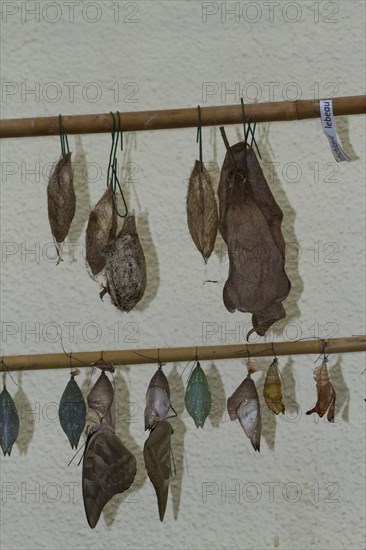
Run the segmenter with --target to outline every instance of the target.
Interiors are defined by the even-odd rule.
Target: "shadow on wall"
[[[81,239],[83,229],[89,216],[90,206],[90,197],[88,183],[88,179],[86,155],[82,145],[82,141],[80,136],[76,136],[76,152],[73,161],[74,184],[76,199],[76,209],[74,218],[72,222],[68,236],[69,241],[73,243],[80,243],[84,248],[84,235]],[[103,193],[105,188],[101,189],[101,195]]]
[[[212,404],[210,413],[208,417],[211,423],[214,428],[219,428],[222,422],[223,415],[226,410],[226,398],[224,386],[220,375],[219,371],[214,363],[212,363],[207,373],[207,377],[212,399]]]
[[[336,417],[341,415],[342,420],[349,423],[349,412],[350,396],[350,392],[345,382],[342,371],[342,356],[338,354],[337,361],[333,367],[329,368],[329,372],[330,380],[333,386],[336,393],[336,414],[335,412]]]
[[[174,432],[172,436],[172,450],[176,472],[172,477],[170,481],[170,487],[172,498],[174,520],[177,519],[179,512],[182,488],[184,461],[184,442],[186,430],[185,424],[181,417],[184,411],[184,404],[185,388],[175,364],[168,377],[171,394],[172,405],[177,413],[177,417],[172,418],[172,425]]]
[[[16,393],[13,397],[18,413],[20,424],[18,437],[16,441],[20,454],[27,454],[28,448],[33,436],[35,428],[35,416],[33,412],[34,409],[28,399],[22,387],[22,374],[21,370],[18,374],[18,389]]]
[[[299,251],[300,246],[295,233],[295,223],[296,213],[288,199],[275,169],[273,167],[273,181],[268,182],[270,188],[276,200],[283,212],[282,230],[287,248],[285,268],[288,277],[291,283],[291,290],[284,304],[286,312],[286,318],[274,325],[274,334],[282,335],[284,326],[291,321],[300,317],[300,311],[297,304],[302,294],[304,285],[299,273],[298,253],[296,258],[289,257],[288,252],[290,245]],[[270,128],[270,123],[261,125],[257,142],[262,157],[262,161],[273,164],[275,160],[268,141],[268,137]]]
[[[352,145],[350,141],[349,128],[349,116],[337,116],[335,118],[337,135],[344,151],[352,160],[358,160],[359,158]]]

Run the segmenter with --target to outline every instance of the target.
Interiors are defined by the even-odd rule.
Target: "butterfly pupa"
[[[86,414],[86,406],[84,398],[75,378],[77,371],[71,373],[70,379],[62,395],[59,406],[59,418],[61,426],[68,438],[72,448],[77,448],[80,438],[85,426]]]
[[[282,401],[282,397],[281,382],[278,369],[278,360],[274,359],[267,371],[265,379],[263,393],[265,400],[266,404],[270,410],[277,414],[285,412],[285,408]]]
[[[150,430],[154,428],[157,422],[165,419],[171,406],[170,399],[170,390],[168,381],[160,365],[159,367],[151,379],[146,394],[146,405],[144,413],[145,423],[145,430],[149,429]]]
[[[136,458],[123,444],[120,439],[108,425],[102,423],[92,428],[89,432],[83,459],[83,474],[82,483],[84,507],[89,525],[93,529],[97,524],[104,507],[113,496],[128,489],[134,480],[136,473]]]
[[[211,394],[206,376],[198,361],[189,378],[185,395],[185,403],[187,411],[193,419],[197,427],[203,427],[206,419],[210,412],[212,399],[211,398]]]
[[[159,515],[160,521],[163,521],[166,509],[171,471],[171,437],[173,430],[168,421],[158,421],[155,426],[151,431],[145,443],[143,452],[146,469],[149,477],[155,489],[158,503]]]
[[[96,412],[100,419],[101,419],[105,416],[113,401],[114,397],[114,390],[112,384],[107,376],[104,371],[104,367],[101,365],[97,367],[103,369],[98,379],[90,392],[87,397],[87,400],[89,408]]]
[[[48,210],[48,216],[52,234],[56,243],[57,252],[60,259],[61,259],[60,249],[69,231],[75,213],[76,203],[76,199],[73,181],[73,173],[71,159],[71,153],[67,153],[66,155],[61,157],[50,176],[47,188]]]
[[[0,394],[0,443],[4,456],[8,455],[10,456],[12,448],[18,436],[19,430],[19,418],[16,406],[11,396],[8,391],[4,382],[2,391]]]
[[[238,419],[245,433],[250,440],[255,451],[260,451],[261,423],[260,405],[257,391],[254,383],[251,377],[251,369],[249,369],[248,375],[231,396],[227,399],[227,408],[231,421]]]
[[[218,210],[214,191],[209,173],[202,163],[196,159],[189,181],[187,197],[187,223],[192,238],[196,246],[206,263],[211,255],[216,239],[218,227]]]
[[[328,410],[327,417],[329,422],[334,422],[334,417],[336,394],[334,389],[330,381],[327,365],[327,358],[325,357],[320,366],[315,368],[313,376],[316,383],[317,397],[317,401],[313,409],[306,412],[307,416],[313,413],[317,413],[321,418]]]

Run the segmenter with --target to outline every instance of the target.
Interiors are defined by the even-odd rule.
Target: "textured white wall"
[[[15,374],[18,389],[9,379],[8,386],[21,411],[21,434],[10,459],[1,457],[1,547],[5,549],[127,548],[262,549],[277,546],[288,549],[364,548],[364,541],[364,354],[331,356],[330,372],[338,397],[335,425],[304,414],[315,403],[314,356],[281,357],[287,417],[273,419],[263,406],[263,433],[261,454],[255,453],[238,424],[229,422],[225,409],[226,398],[246,375],[242,360],[202,363],[213,390],[213,412],[204,429],[198,432],[183,406],[185,374],[180,378],[183,364],[166,366],[178,419],[172,420],[174,428],[173,448],[177,467],[164,523],[159,523],[155,494],[145,472],[142,455],[144,441],[143,414],[145,391],[155,365],[119,369],[114,380],[121,413],[118,432],[139,461],[135,485],[122,500],[110,503],[94,532],[86,525],[81,494],[81,467],[66,465],[73,454],[57,420],[57,404],[68,379],[68,371]],[[365,2],[209,2],[204,8],[200,1],[150,2],[3,2],[2,34],[2,118],[157,109],[240,102],[240,93],[263,101],[320,96],[349,95],[364,93]],[[53,261],[46,203],[47,166],[59,157],[59,138],[2,140],[1,229],[2,253],[2,323],[1,354],[61,352],[58,330],[68,351],[191,345],[200,345],[208,329],[207,344],[242,342],[249,315],[226,313],[221,297],[229,266],[220,240],[206,270],[190,238],[185,217],[186,184],[197,153],[194,129],[125,135],[125,152],[120,156],[125,182],[130,208],[135,209],[148,266],[148,289],[142,303],[126,316],[98,296],[99,289],[86,272],[82,253],[88,211],[104,191],[110,135],[69,136],[75,167],[77,210],[70,234],[75,253],[74,262],[66,249],[64,262],[57,267]],[[315,336],[347,336],[364,333],[365,305],[364,280],[364,214],[365,136],[362,115],[337,119],[338,137],[354,161],[336,165],[318,120],[260,125],[258,132],[265,174],[284,213],[283,232],[289,245],[287,269],[294,287],[286,303],[288,318],[274,331],[276,340]],[[217,184],[224,148],[217,128],[203,131],[204,157]],[[241,126],[226,128],[231,144],[241,138]],[[88,374],[84,370],[78,380],[87,394]],[[253,376],[262,392],[264,373]],[[220,283],[201,285],[205,279],[217,279]],[[225,7],[240,10],[225,17]],[[75,323],[74,339],[70,337],[70,323]],[[133,167],[134,174],[126,174],[127,162]],[[203,498],[205,487],[216,493]],[[214,93],[206,97],[207,82]],[[224,493],[237,487],[234,496]],[[74,99],[69,93],[74,82]]]

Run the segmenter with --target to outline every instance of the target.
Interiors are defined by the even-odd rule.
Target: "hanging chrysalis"
[[[16,406],[6,387],[5,380],[5,373],[3,376],[3,389],[0,395],[0,443],[4,456],[8,455],[10,456],[12,448],[18,436],[19,430],[19,418]]]
[[[278,362],[277,358],[275,358],[268,369],[265,379],[263,394],[268,408],[276,414],[283,413],[285,412],[285,408],[282,399],[281,382],[278,369]]]
[[[113,496],[128,489],[134,480],[136,473],[136,458],[124,445],[115,432],[115,402],[113,388],[111,384],[112,396],[104,378],[109,381],[104,370],[88,396],[88,403],[101,417],[100,424],[91,428],[88,433],[85,450],[83,457],[82,484],[84,506],[89,526],[93,529],[97,524],[104,507]],[[105,408],[109,401],[109,407]]]
[[[211,255],[215,243],[218,227],[218,210],[214,191],[209,173],[202,163],[197,159],[190,177],[187,196],[187,221],[189,230],[192,238],[196,246],[206,263]]]
[[[163,521],[166,509],[171,471],[171,437],[173,430],[169,422],[165,420],[157,422],[154,429],[150,433],[148,438],[145,443],[143,452],[146,469],[149,477],[155,489],[158,502],[159,514],[160,520]]]
[[[60,134],[62,155],[51,174],[49,180],[47,188],[48,208],[48,215],[52,234],[54,238],[59,259],[61,261],[61,246],[65,239],[69,231],[75,212],[76,200],[73,182],[73,173],[71,161],[71,154],[68,149],[68,142],[61,121],[61,114],[60,117]]]
[[[81,391],[75,380],[75,376],[80,372],[76,370],[71,372],[71,377],[62,395],[59,406],[59,418],[61,426],[68,438],[72,448],[77,448],[80,438],[85,426],[86,414],[86,405]]]
[[[105,373],[105,370],[109,370],[114,373],[114,368],[106,365],[98,365],[98,368],[103,369],[98,379],[90,392],[87,397],[87,400],[89,408],[96,412],[100,419],[102,420],[105,415],[110,408],[113,402],[114,396],[114,390],[112,384],[109,379]]]
[[[149,429],[150,430],[154,428],[157,422],[165,419],[171,406],[170,399],[170,390],[168,381],[162,369],[160,364],[159,367],[151,379],[146,394],[146,405],[144,413],[145,423],[145,430]]]
[[[146,265],[144,253],[139,240],[136,228],[135,218],[134,214],[129,214],[125,219],[124,223],[121,230],[114,241],[106,250],[106,264],[105,268],[106,280],[106,289],[101,294],[108,292],[114,305],[122,311],[128,312],[133,309],[143,296],[146,288]]]
[[[211,394],[206,376],[198,361],[197,364],[192,372],[188,381],[185,397],[185,403],[187,411],[193,419],[197,427],[203,427],[206,419],[210,412],[211,408]]]
[[[238,419],[245,433],[250,440],[255,451],[260,451],[261,423],[260,407],[258,395],[255,385],[250,375],[255,371],[249,364],[248,369],[248,375],[227,401],[227,408],[231,421]]]
[[[90,213],[86,233],[86,259],[91,271],[94,276],[101,272],[105,265],[106,259],[106,249],[113,241],[116,235],[117,227],[117,214],[113,204],[112,191],[112,187],[110,184],[106,191]]]
[[[336,394],[329,377],[327,366],[327,357],[324,358],[320,366],[316,367],[314,371],[314,380],[316,381],[317,401],[313,409],[306,412],[307,415],[314,413],[317,413],[321,418],[328,410],[327,417],[328,422],[334,422],[334,417]]]

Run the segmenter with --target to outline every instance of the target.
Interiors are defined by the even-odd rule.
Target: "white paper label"
[[[333,114],[332,99],[328,100],[320,100],[320,114],[323,130],[327,137],[329,141],[332,153],[334,157],[337,162],[346,161],[352,160],[346,155],[341,147],[337,141],[337,137]]]

